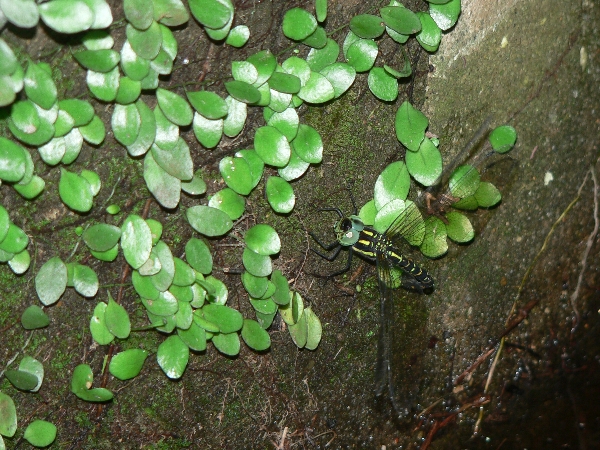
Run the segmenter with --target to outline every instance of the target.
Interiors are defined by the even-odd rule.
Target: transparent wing
[[[411,348],[404,343],[409,343],[409,339],[405,335],[406,323],[396,319],[394,305],[398,291],[393,287],[398,284],[392,275],[392,267],[389,261],[380,253],[376,259],[380,294],[380,324],[378,346],[378,354],[375,378],[375,392],[378,397],[386,391],[395,410],[401,419],[408,416],[413,408],[415,396],[418,392],[418,381],[422,374],[414,371],[411,365]]]
[[[397,247],[402,244],[402,238],[411,245],[416,246],[420,245],[423,240],[425,232],[425,224],[421,213],[415,203],[411,202],[407,202],[407,206],[392,223],[385,232],[385,236]]]

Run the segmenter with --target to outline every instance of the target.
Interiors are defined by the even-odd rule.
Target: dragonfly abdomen
[[[434,282],[432,278],[426,270],[418,265],[411,259],[406,257],[399,253],[388,239],[382,234],[369,227],[365,227],[360,233],[358,240],[353,246],[354,251],[356,251],[364,257],[372,260],[376,258],[377,254],[382,254],[393,265],[408,273],[417,280],[423,289],[434,288]]]

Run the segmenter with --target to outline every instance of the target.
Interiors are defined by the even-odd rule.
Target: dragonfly
[[[380,297],[380,325],[378,343],[378,354],[375,378],[375,394],[380,397],[386,390],[394,408],[400,417],[407,417],[412,409],[415,395],[418,391],[417,375],[412,372],[416,369],[405,351],[394,351],[394,334],[399,324],[395,321],[394,306],[395,293],[400,285],[412,292],[430,294],[435,288],[434,279],[425,268],[400,250],[422,242],[425,231],[425,221],[417,204],[422,206],[426,214],[439,217],[442,221],[452,205],[461,200],[457,193],[461,191],[461,180],[466,180],[494,153],[485,148],[473,160],[473,165],[467,166],[459,179],[452,180],[451,175],[460,164],[472,157],[473,151],[488,131],[490,118],[484,123],[454,161],[447,167],[433,186],[422,192],[416,202],[406,201],[404,208],[383,233],[377,232],[374,228],[365,225],[358,215],[356,205],[351,190],[350,195],[354,209],[352,215],[346,215],[337,207],[322,208],[318,211],[334,212],[339,216],[334,228],[336,240],[326,245],[313,233],[309,233],[318,245],[329,254],[313,249],[316,254],[329,261],[335,260],[343,248],[348,248],[348,257],[345,267],[326,276],[333,277],[348,271],[354,254],[376,264]],[[442,194],[436,194],[440,187],[450,184],[450,188]],[[403,333],[405,340],[415,341],[407,333]]]

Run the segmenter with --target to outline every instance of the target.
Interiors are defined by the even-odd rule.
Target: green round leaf
[[[133,378],[139,374],[148,355],[147,350],[137,349],[128,349],[113,356],[109,366],[109,370],[112,375],[121,380],[127,380]]]
[[[229,356],[234,356],[239,354],[240,346],[239,337],[237,333],[231,333],[227,334],[219,333],[214,335],[212,339],[213,345],[222,353]]]
[[[34,0],[0,0],[0,9],[8,21],[20,28],[30,28],[34,27],[38,24],[39,18],[38,6],[36,4]]]
[[[129,104],[135,102],[139,97],[141,93],[141,82],[127,77],[121,77],[119,81],[119,86],[115,100],[119,104]]]
[[[127,38],[134,52],[140,57],[149,60],[153,60],[158,54],[160,50],[162,42],[162,32],[158,23],[153,21],[152,24],[145,30],[138,30],[129,23],[126,27],[126,32]]]
[[[195,281],[196,276],[194,270],[185,262],[179,258],[174,257],[175,268],[175,272],[173,280],[174,285],[182,287],[187,286],[191,286]]]
[[[284,35],[290,39],[299,41],[305,39],[315,31],[317,27],[317,21],[314,16],[307,11],[301,8],[292,8],[285,13],[282,26]]]
[[[261,255],[273,255],[279,253],[281,247],[281,243],[278,234],[271,226],[264,224],[257,224],[248,230],[245,235],[244,240],[247,246],[252,250]]]
[[[456,22],[461,11],[461,0],[451,0],[442,4],[436,4],[430,1],[429,12],[432,18],[441,30],[446,31],[455,25]]]
[[[213,195],[209,201],[208,206],[225,212],[232,221],[241,217],[245,208],[245,199],[229,188],[226,188],[219,191]]]
[[[270,275],[272,271],[272,265],[271,258],[265,255],[261,255],[253,251],[248,248],[245,248],[243,254],[243,264],[246,270],[253,275],[257,277],[265,277]]]
[[[102,388],[89,389],[93,381],[93,375],[90,366],[86,364],[80,364],[74,369],[71,385],[71,390],[80,398],[86,401],[95,402],[102,402],[110,400],[113,398],[113,394],[109,390]]]
[[[290,146],[287,140],[283,134],[275,128],[270,126],[265,126],[257,129],[255,133],[254,144],[256,152],[265,163],[277,167],[282,167],[286,165],[290,157]]]
[[[101,182],[100,178],[97,173],[87,170],[82,170],[81,175],[85,180],[87,180],[90,185],[92,193],[95,197],[97,195],[101,187]]]
[[[418,15],[403,6],[387,6],[389,7],[380,8],[380,14],[386,26],[398,33],[404,35],[410,35],[419,32],[421,29],[421,24]]]
[[[474,237],[474,231],[471,223],[467,217],[456,211],[450,211],[445,215],[448,222],[446,225],[447,234],[449,238],[458,243],[465,243],[471,241]]]
[[[280,177],[287,181],[291,181],[296,179],[302,176],[306,172],[310,165],[311,164],[301,159],[292,147],[290,159],[288,163],[285,167],[278,169],[278,173]]]
[[[244,286],[250,297],[257,298],[261,298],[266,292],[269,286],[269,280],[265,277],[259,277],[252,275],[250,272],[246,271],[242,275],[242,282]]]
[[[299,118],[295,108],[288,108],[282,112],[274,112],[267,121],[267,124],[275,128],[283,134],[290,143],[297,135],[299,124]],[[265,112],[269,109],[265,108]]]
[[[189,19],[189,15],[181,0],[153,0],[154,10],[154,19],[167,27],[175,27],[186,23]]]
[[[327,39],[326,45],[320,49],[312,49],[306,57],[306,61],[312,71],[321,72],[322,69],[336,62],[339,54],[339,45],[332,39]]]
[[[311,68],[306,61],[300,58],[294,56],[285,60],[282,64],[282,69],[286,72],[293,75],[297,76],[301,81],[302,86],[307,82],[310,77],[311,73]]]
[[[125,41],[121,50],[121,60],[120,65],[126,75],[133,80],[142,81],[149,73],[150,65],[150,61],[137,55],[137,54],[130,45],[129,41]]]
[[[205,330],[194,322],[193,322],[188,329],[184,330],[180,329],[177,330],[177,334],[188,347],[192,350],[201,352],[206,350],[206,334]]]
[[[73,129],[74,123],[74,119],[67,113],[65,111],[59,110],[57,119],[55,123],[55,137],[61,137],[69,133]]]
[[[295,204],[295,195],[291,186],[288,182],[279,177],[273,176],[268,178],[266,186],[266,195],[269,203],[275,212],[285,214],[291,212]]]
[[[98,252],[91,250],[90,251],[93,256],[98,259],[102,261],[110,262],[115,260],[118,255],[118,245],[115,245],[115,246],[107,251],[103,252]]]
[[[26,160],[25,149],[17,144],[3,137],[0,137],[0,179],[9,182],[18,182],[24,177],[26,168]]]
[[[144,161],[144,179],[149,190],[162,206],[169,209],[175,208],[179,204],[181,189],[181,181],[177,178],[169,174],[157,164],[152,156],[152,152],[147,152]]]
[[[126,20],[139,30],[144,30],[150,27],[153,21],[154,10],[153,6],[153,2],[149,2],[146,0],[124,0],[123,5],[123,10]]]
[[[83,177],[61,168],[61,177],[59,183],[59,194],[63,202],[70,208],[78,212],[86,212],[91,209],[93,202],[93,193],[89,182]]]
[[[258,71],[256,67],[251,63],[247,61],[232,61],[232,75],[235,81],[242,81],[249,84],[253,85],[258,79]]]
[[[15,433],[17,428],[17,418],[16,409],[13,401],[10,396],[7,395],[0,391],[0,411],[2,411],[2,420],[0,420],[0,436],[12,437]]]
[[[179,179],[188,181],[191,180],[194,174],[193,167],[193,163],[188,145],[182,138],[179,138],[176,145],[171,150],[165,150],[154,144],[151,147],[152,155],[156,163],[169,174]]]
[[[382,18],[378,16],[367,14],[361,14],[353,17],[350,22],[350,30],[358,36],[365,39],[373,39],[382,35],[385,29],[385,28],[382,22]]]
[[[194,133],[199,142],[205,147],[209,149],[216,147],[221,139],[223,133],[224,121],[221,119],[213,120],[207,119],[203,116],[195,112],[193,119],[193,127]]]
[[[25,249],[29,243],[29,239],[22,229],[10,222],[5,238],[0,242],[0,250],[10,253],[15,254],[19,253]]]
[[[88,50],[92,50],[109,49],[114,46],[114,40],[110,34],[105,30],[93,30],[86,33],[82,38],[82,42]]]
[[[138,100],[135,104],[139,114],[140,120],[140,126],[138,135],[135,141],[126,147],[128,152],[131,156],[140,156],[146,153],[153,143],[159,132],[166,131],[164,134],[158,134],[162,140],[156,139],[157,143],[162,149],[171,150],[177,145],[179,137],[179,131],[177,126],[168,121],[160,111],[160,108],[156,108],[154,113],[142,100]],[[161,125],[160,127],[156,117],[161,119]]]
[[[371,40],[363,39],[359,39],[349,46],[346,56],[348,63],[353,66],[356,72],[364,72],[370,70],[373,66],[378,54],[378,44]]]
[[[442,172],[442,158],[438,149],[429,138],[424,138],[418,151],[414,152],[407,152],[405,156],[406,166],[411,176],[420,183],[425,186],[432,186],[440,176]]]
[[[502,197],[500,192],[492,183],[486,182],[481,182],[478,187],[474,195],[477,202],[480,207],[488,208],[494,206],[499,203]]]
[[[123,250],[123,254],[127,262],[135,269],[137,269],[148,260],[152,246],[152,236],[151,231],[145,220],[139,216],[135,215],[130,215],[125,220],[121,228],[122,232],[121,239],[121,246]]]
[[[74,265],[73,284],[76,291],[81,295],[85,297],[91,297],[95,296],[98,290],[99,283],[98,282],[98,278],[95,272],[87,266],[79,264]]]
[[[296,322],[288,325],[288,329],[294,343],[298,348],[302,348],[306,345],[308,332],[308,328],[306,320],[306,317],[303,313]]]
[[[231,30],[228,35],[225,43],[234,47],[239,48],[245,45],[248,40],[250,36],[249,28],[245,25],[238,25]]]
[[[42,363],[32,357],[28,356],[24,356],[19,365],[19,371],[28,373],[34,376],[37,380],[36,385],[29,391],[35,392],[39,391],[44,378],[44,369]]]
[[[264,162],[256,152],[255,150],[240,150],[234,155],[237,157],[241,157],[245,159],[249,166],[253,181],[253,187],[256,187],[262,177],[264,169]]]
[[[407,196],[410,186],[410,177],[407,169],[405,165],[402,161],[396,161],[385,168],[379,176],[375,184],[374,195],[375,205],[378,211],[385,205],[391,201],[397,199],[405,200]]]
[[[225,99],[228,109],[228,113],[223,122],[223,132],[226,136],[231,137],[237,136],[242,130],[246,120],[247,114],[247,105],[244,103],[237,100],[230,96]]]
[[[24,371],[18,370],[7,370],[4,374],[6,377],[14,387],[20,390],[27,391],[31,391],[37,386],[38,382],[38,378],[34,375],[30,373]]]
[[[306,45],[315,49],[320,49],[325,47],[327,43],[327,35],[323,27],[317,26],[316,30],[309,36],[301,41],[305,45]]]
[[[289,74],[280,72],[274,72],[270,78],[269,81],[270,88],[280,92],[285,93],[294,94],[299,92],[301,87],[301,82],[299,78],[294,75]]]
[[[452,174],[449,180],[449,187],[452,195],[461,199],[469,196],[474,195],[480,183],[480,174],[475,168],[469,165],[464,165],[458,167]]]
[[[208,91],[197,91],[193,92],[189,91],[186,94],[189,101],[195,110],[207,119],[220,119],[226,117],[228,113],[228,107],[226,102],[216,93]]]
[[[189,0],[188,3],[191,12],[195,19],[204,26],[213,29],[219,29],[224,27],[230,20],[234,12],[233,4],[227,0]]]
[[[422,253],[429,258],[436,258],[441,256],[447,252],[448,248],[447,240],[446,225],[438,218],[430,215],[425,222],[425,236],[420,248]]]
[[[189,104],[180,96],[174,93],[161,88],[158,88],[156,92],[158,104],[166,117],[172,122],[180,126],[186,126],[192,123],[193,116],[193,112]]]
[[[59,163],[62,159],[65,154],[66,150],[66,144],[64,138],[55,138],[46,144],[38,148],[38,151],[42,160],[47,164],[53,166]]]
[[[181,186],[181,190],[191,195],[195,196],[200,195],[206,192],[207,187],[202,177],[201,168],[194,173],[191,181],[187,182],[182,181]]]
[[[254,187],[253,179],[249,164],[241,157],[225,157],[219,162],[219,167],[221,175],[228,186],[236,192],[242,195],[248,195]]]
[[[161,368],[170,379],[179,379],[183,374],[187,365],[189,357],[189,347],[182,341],[180,337],[176,335],[171,335],[164,342],[159,345],[157,352],[157,362]]]
[[[93,29],[103,29],[109,27],[112,23],[113,19],[111,10],[106,0],[82,0],[92,11],[94,19],[90,28]]]
[[[82,237],[87,246],[92,250],[102,252],[109,250],[117,244],[121,236],[121,229],[113,225],[105,224],[97,224],[90,227],[83,233]]]
[[[422,12],[416,12],[417,15],[421,21],[422,29],[416,36],[417,41],[419,42],[424,49],[430,52],[435,52],[438,48],[441,41],[442,31],[428,13]]]
[[[54,0],[39,5],[39,12],[42,19],[47,26],[60,33],[72,34],[87,30],[91,27],[94,21],[94,14],[92,10],[84,1],[79,0]]]
[[[94,108],[88,101],[77,99],[63,99],[58,102],[59,109],[66,112],[73,118],[74,122],[73,127],[80,127],[89,124],[92,120],[94,116]]]
[[[515,143],[517,138],[517,134],[515,129],[511,126],[506,125],[495,128],[490,134],[489,140],[494,150],[498,153],[505,153],[512,149]]]
[[[57,302],[65,290],[67,283],[67,268],[60,258],[54,257],[43,264],[35,278],[35,285],[37,294],[40,300],[44,305],[48,306]]]
[[[310,78],[306,82],[297,94],[299,98],[307,102],[316,104],[320,103],[324,103],[334,98],[335,92],[333,87],[326,77],[317,72],[311,72]]]
[[[245,343],[251,348],[257,351],[264,351],[270,347],[271,343],[269,335],[255,320],[245,319],[242,328],[241,335]]]
[[[107,304],[103,302],[99,302],[96,306],[93,314],[90,320],[90,331],[95,342],[96,342],[100,345],[106,345],[114,340],[114,336],[106,326],[105,315]]]
[[[234,224],[226,213],[218,209],[207,206],[198,205],[187,209],[186,214],[187,219],[190,224],[196,231],[209,237],[216,236],[221,236],[228,232]]]
[[[254,65],[257,70],[257,80],[252,84],[256,87],[263,85],[271,76],[277,68],[277,61],[274,55],[268,50],[263,50],[254,54],[247,58],[247,61]]]
[[[114,336],[121,339],[125,339],[129,336],[131,329],[130,319],[124,307],[113,300],[110,294],[108,295],[109,301],[105,311],[105,322],[108,329]]]
[[[232,97],[241,102],[249,104],[254,104],[260,101],[260,93],[257,88],[243,81],[236,81],[225,82],[225,87],[227,91]]]
[[[315,129],[308,125],[300,124],[298,128],[298,132],[296,138],[292,142],[292,146],[294,150],[301,159],[309,163],[317,164],[322,161],[323,143],[320,135]]]
[[[42,420],[34,420],[29,424],[24,433],[23,437],[32,445],[36,447],[46,447],[53,443],[56,439],[57,429],[55,425],[49,422]]]
[[[87,74],[86,80],[88,87],[93,95],[100,100],[106,102],[112,102],[116,98],[119,86],[119,79],[120,77],[118,68],[117,67],[106,73],[88,71]]]
[[[322,335],[322,326],[320,321],[314,313],[310,307],[303,310],[307,325],[307,336],[306,343],[304,347],[310,350],[315,350],[320,342]]]
[[[179,309],[179,305],[178,301],[172,293],[168,291],[160,292],[157,298],[153,300],[142,298],[142,302],[146,308],[149,313],[162,317],[166,317],[174,315]]]
[[[110,49],[102,49],[100,50],[85,50],[73,54],[74,58],[85,68],[97,72],[109,72],[120,62],[120,54],[114,50]]]
[[[25,100],[23,101],[19,101],[13,104],[10,113],[11,120],[14,126],[24,133],[32,133],[40,127],[40,118],[38,114],[38,111],[31,100]]]
[[[202,240],[195,238],[191,238],[185,246],[185,253],[187,262],[198,272],[207,275],[211,273],[212,269],[212,256],[208,247]]]
[[[202,311],[205,319],[217,325],[221,333],[231,333],[241,330],[243,323],[243,318],[240,312],[224,305],[212,304],[207,304],[203,306]]]
[[[277,312],[278,307],[276,303],[270,298],[264,300],[260,299],[254,299],[250,298],[250,302],[254,309],[258,312],[265,314],[272,314]]]
[[[368,84],[371,91],[377,98],[383,101],[394,101],[398,95],[398,83],[395,77],[391,76],[384,68],[375,67],[370,70],[368,78]]]
[[[334,63],[320,70],[320,72],[331,84],[333,86],[335,99],[336,98],[340,97],[343,93],[347,91],[354,81],[356,76],[356,70],[348,64],[344,63]]]
[[[0,242],[2,242],[5,238],[6,237],[9,230],[10,224],[10,218],[7,210],[1,205],[0,206]]]
[[[417,151],[419,148],[425,136],[425,131],[428,125],[428,120],[426,116],[414,107],[406,100],[400,107],[396,113],[395,124],[396,134],[399,141],[411,151]]]
[[[23,250],[8,261],[8,263],[12,271],[16,274],[23,274],[29,268],[31,260],[30,254],[27,250]]]
[[[106,133],[103,122],[101,120],[97,115],[94,115],[92,121],[88,124],[79,128],[82,138],[91,144],[96,145],[100,145],[104,140]],[[139,141],[139,135],[138,138]]]
[[[49,325],[50,321],[49,317],[46,314],[39,306],[35,305],[30,305],[23,313],[21,319],[22,326],[27,330],[43,328]]]

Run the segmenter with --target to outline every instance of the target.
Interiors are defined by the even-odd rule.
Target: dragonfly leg
[[[335,272],[329,274],[324,277],[328,278],[331,278],[337,276],[346,272],[350,269],[353,253],[353,249],[352,247],[348,247],[348,256],[346,265],[342,269]],[[338,250],[337,252],[336,250],[336,257],[342,247],[340,246]]]
[[[337,213],[340,218],[343,218],[344,216],[344,215],[340,209],[335,207],[327,207],[325,208],[321,208],[318,210],[319,212],[328,211],[333,211]]]

